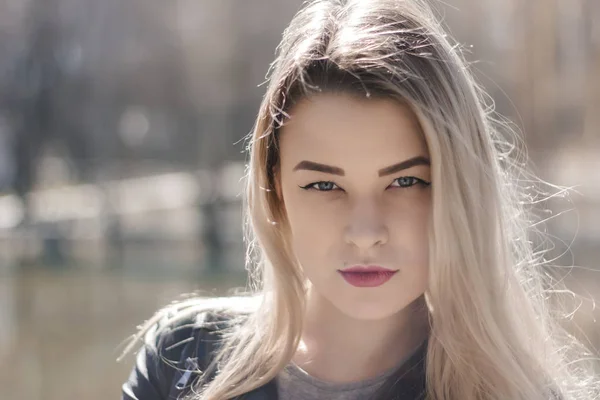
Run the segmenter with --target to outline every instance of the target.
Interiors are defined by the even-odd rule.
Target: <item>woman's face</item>
[[[298,103],[291,111],[291,118],[281,131],[279,180],[278,193],[283,202],[292,234],[291,242],[296,256],[314,291],[348,316],[363,319],[378,319],[390,316],[402,310],[425,292],[428,278],[428,231],[431,201],[429,153],[415,116],[404,106],[391,100],[375,99],[359,99],[345,94],[319,94]],[[343,270],[353,266],[379,266],[391,271],[375,273],[352,273]]]

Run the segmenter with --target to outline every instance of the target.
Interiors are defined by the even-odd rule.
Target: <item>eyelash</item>
[[[420,185],[427,188],[431,183],[415,177],[411,176],[405,176],[394,179],[393,183],[394,183],[401,179],[411,179],[412,184],[408,186],[393,186],[391,185],[387,187],[394,187],[402,189],[407,189],[412,187],[416,185]],[[330,189],[324,190],[315,188],[318,184],[329,183],[335,185],[335,183],[328,181],[317,181],[304,186],[299,187],[305,190],[313,190],[321,192],[329,192],[337,189]]]

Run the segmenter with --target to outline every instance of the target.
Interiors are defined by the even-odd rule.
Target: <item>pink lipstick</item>
[[[347,282],[352,285],[358,287],[375,287],[380,286],[392,278],[392,276],[398,272],[398,270],[393,270],[374,265],[370,266],[354,266],[347,268],[338,271]]]

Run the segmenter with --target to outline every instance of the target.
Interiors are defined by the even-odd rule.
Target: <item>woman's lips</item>
[[[385,268],[378,266],[355,266],[347,268],[338,271],[347,282],[352,285],[358,287],[375,287],[380,286],[392,278],[398,271]]]

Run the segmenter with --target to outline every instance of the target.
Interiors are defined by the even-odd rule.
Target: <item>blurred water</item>
[[[136,274],[121,269],[91,270],[72,268],[62,270],[34,267],[17,274],[4,273],[0,279],[0,398],[26,400],[99,399],[120,398],[120,384],[126,379],[135,358],[131,356],[116,364],[120,343],[135,331],[136,327],[161,306],[182,298],[182,294],[200,290],[213,295],[225,294],[230,288],[245,285],[245,275],[240,271],[217,274],[198,274],[192,279],[190,275],[162,273],[147,273],[141,267]]]

